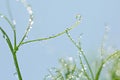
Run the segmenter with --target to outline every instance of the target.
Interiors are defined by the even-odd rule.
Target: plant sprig
[[[11,20],[10,20],[4,15],[0,13],[0,17],[4,19],[5,19],[5,21],[9,24],[12,29],[14,37],[13,36],[14,40],[14,44],[12,44],[10,38],[2,27],[0,27],[0,31],[1,31],[7,43],[9,48],[10,48],[13,58],[16,69],[18,75],[18,79],[21,80],[22,80],[22,77],[18,63],[17,56],[16,54],[19,49],[20,46],[24,44],[35,42],[46,40],[50,39],[55,38],[62,35],[66,33],[66,30],[70,31],[71,30],[76,27],[80,24],[80,19],[75,22],[75,24],[74,24],[69,28],[68,28],[65,30],[59,33],[54,35],[55,36],[50,36],[48,37],[35,39],[26,41],[24,41],[32,27],[33,22],[34,24],[33,17],[34,19],[32,8],[26,1],[27,0],[20,0],[20,3],[21,1],[26,8],[28,12],[29,16],[29,22],[26,29],[24,34],[23,35],[23,36],[18,44],[15,42],[17,42],[16,35],[17,37],[16,32],[16,24],[15,26],[14,22],[10,21],[13,19],[12,12],[11,13],[9,2],[7,2],[7,8],[9,6],[8,12],[10,16]]]
[[[88,61],[80,45],[77,45],[77,44],[72,38],[66,29],[66,33],[71,42],[76,46],[83,57],[89,69],[91,76],[92,80],[94,80],[94,76],[92,70]],[[89,80],[91,80],[87,73],[85,72],[88,79]],[[84,69],[81,58],[80,61],[82,65],[81,65],[83,68]]]

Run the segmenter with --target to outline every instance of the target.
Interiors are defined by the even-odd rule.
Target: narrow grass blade
[[[5,31],[0,27],[0,31],[1,31],[4,37],[5,38],[8,45],[12,53],[13,53],[13,47],[11,42],[10,39]]]
[[[101,62],[100,67],[99,67],[97,72],[96,75],[95,80],[99,80],[100,74],[103,68],[103,64],[104,65],[109,61],[120,57],[120,51],[116,51],[116,52],[110,55]]]
[[[9,16],[12,21],[13,19],[13,17],[11,9],[9,0],[6,0],[6,5]]]
[[[92,70],[88,61],[81,47],[78,45],[76,43],[69,34],[67,30],[66,29],[66,33],[68,37],[71,41],[78,49],[81,53],[83,57],[84,58],[87,65],[89,69],[92,79],[94,80],[94,76]]]
[[[91,80],[89,77],[89,76],[86,71],[81,57],[79,54],[80,63],[84,73],[85,73],[85,76],[89,79],[87,80]]]
[[[93,80],[94,80],[94,76],[92,70],[86,57],[81,47],[76,44],[76,43],[69,34],[67,30],[66,29],[66,33],[68,37],[71,41],[78,49],[81,53],[83,57],[84,58],[87,65],[91,74]],[[88,79],[90,79],[89,76]]]
[[[4,15],[2,15],[0,12],[0,16],[3,16],[3,17],[8,23],[14,32],[15,28],[15,27],[9,19]]]
[[[16,32],[15,25],[13,25],[13,23],[4,15],[2,15],[0,12],[0,16],[3,16],[4,20],[5,19],[12,29],[14,34],[14,49],[16,46]]]
[[[120,57],[120,51],[117,51],[115,52],[107,57],[108,58],[104,59],[103,64],[107,63],[109,61],[117,58]]]

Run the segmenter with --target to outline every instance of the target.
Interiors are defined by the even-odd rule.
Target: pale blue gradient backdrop
[[[82,20],[81,24],[70,32],[72,37],[77,41],[78,38],[81,33],[83,33],[82,39],[81,40],[83,48],[86,53],[87,57],[92,60],[94,55],[100,55],[97,53],[100,46],[105,28],[105,24],[107,24],[110,26],[111,30],[109,31],[107,43],[111,46],[115,47],[115,49],[120,49],[119,43],[120,39],[119,35],[120,33],[120,0],[27,0],[31,5],[33,9],[34,13],[34,23],[33,27],[28,36],[28,39],[33,39],[41,37],[47,37],[47,36],[55,34],[62,31],[72,25],[76,21],[75,17],[78,13],[82,16]],[[58,66],[58,59],[62,57],[67,57],[71,56],[76,57],[77,55],[77,50],[74,45],[70,42],[66,35],[62,35],[62,36],[46,41],[38,42],[25,45],[20,48],[17,54],[20,67],[23,78],[23,80],[43,80],[43,77],[49,72],[47,71],[50,67],[57,66]],[[17,79],[14,74],[16,72],[15,69],[11,53],[7,46],[7,45],[3,38],[1,34],[0,35],[0,80],[17,80]],[[21,38],[23,33],[24,33],[26,26],[27,25],[29,16],[26,10],[21,3],[17,2],[14,0],[10,0],[11,8],[13,15],[14,19],[16,20],[17,26],[17,36],[18,42]],[[7,32],[11,38],[13,38],[12,33],[12,31],[9,25],[2,19],[0,19],[0,26],[2,26]],[[6,0],[0,0],[0,13],[2,13],[8,16],[6,5]]]

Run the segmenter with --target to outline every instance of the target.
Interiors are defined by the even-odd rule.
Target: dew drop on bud
[[[78,14],[77,13],[76,18],[79,22],[81,20],[81,16],[82,15]]]

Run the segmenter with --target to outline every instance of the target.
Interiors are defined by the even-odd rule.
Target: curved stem
[[[116,52],[110,55],[106,58],[103,60],[102,61],[102,62],[99,68],[98,69],[97,73],[96,74],[95,80],[98,80],[100,76],[101,72],[103,68],[103,64],[104,66],[109,60],[113,60],[114,59],[119,58],[120,54],[120,51],[116,51]]]
[[[24,41],[26,42],[20,42],[22,43],[17,46],[19,47],[21,45],[33,42],[43,41],[44,40],[48,40],[54,38],[55,38],[62,35],[66,33],[66,30],[69,31],[76,27],[80,24],[80,21],[76,21],[72,26],[59,33],[55,34],[55,35],[43,38],[40,38],[32,40]]]
[[[17,57],[16,54],[16,50],[13,54],[14,63],[15,65],[18,77],[19,80],[22,80],[22,76],[20,70],[18,63]]]

